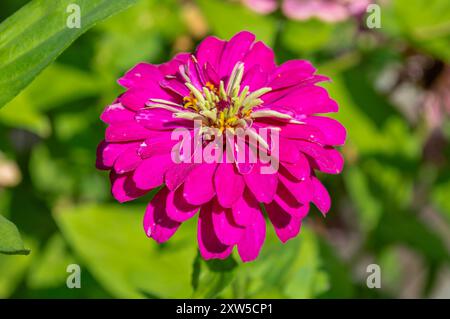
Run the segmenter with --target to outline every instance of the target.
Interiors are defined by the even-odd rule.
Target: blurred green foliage
[[[383,72],[406,68],[410,51],[443,64],[450,63],[450,3],[446,0],[393,1],[382,7],[382,29],[362,31],[355,20],[330,25],[316,20],[301,22],[289,21],[279,13],[267,16],[258,15],[234,1],[218,0],[180,1],[176,0],[78,1],[88,13],[83,28],[75,33],[58,29],[58,10],[65,11],[66,1],[57,1],[50,11],[45,11],[45,1],[2,0],[0,4],[0,104],[14,98],[0,110],[0,152],[19,165],[23,178],[18,186],[0,189],[0,213],[17,225],[24,239],[23,245],[15,228],[4,231],[5,218],[0,215],[0,237],[5,231],[14,232],[16,240],[6,249],[32,249],[29,256],[0,255],[0,297],[87,298],[137,298],[226,297],[230,298],[403,297],[410,266],[402,264],[404,248],[420,262],[423,283],[415,296],[429,297],[437,287],[439,271],[449,267],[450,219],[450,161],[448,120],[439,134],[444,141],[437,149],[444,159],[438,163],[427,147],[433,135],[419,111],[402,109],[390,93],[378,88]],[[141,226],[145,205],[151,198],[151,194],[133,203],[116,204],[110,195],[108,175],[95,169],[95,150],[105,131],[98,114],[123,90],[115,83],[118,77],[138,62],[162,63],[178,51],[191,50],[207,33],[226,38],[243,29],[253,31],[259,39],[274,47],[279,63],[289,59],[309,59],[334,81],[325,85],[341,107],[336,117],[347,127],[349,137],[344,152],[346,167],[340,176],[321,176],[332,196],[333,206],[325,221],[314,208],[304,223],[300,236],[283,245],[276,238],[270,225],[263,251],[255,262],[242,265],[238,258],[205,262],[197,255],[196,220],[186,223],[168,244],[158,245],[146,237]],[[367,260],[380,264],[383,270],[382,290],[369,290],[365,284]],[[68,289],[66,266],[74,262],[82,266],[82,289]],[[28,1],[34,9],[4,21]],[[25,57],[35,50],[43,50],[41,58],[28,63]],[[25,30],[29,41],[21,44],[15,36]],[[133,4],[128,9],[93,26],[96,22]],[[412,120],[406,115],[417,112],[419,120]],[[28,85],[42,69],[41,74]]]

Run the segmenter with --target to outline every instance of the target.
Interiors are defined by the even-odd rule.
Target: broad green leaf
[[[194,262],[194,266],[192,283],[194,290],[193,298],[213,298],[218,295],[233,281],[237,264],[235,260],[231,257],[225,260],[214,260],[204,261],[199,254]]]
[[[37,248],[34,242],[26,239],[26,245],[33,250],[33,254],[29,256],[13,255],[6,255],[0,254],[0,299],[4,299],[10,297],[16,290],[22,281],[34,258],[37,252]]]
[[[82,206],[56,212],[55,217],[64,236],[77,255],[96,279],[107,291],[116,297],[123,298],[141,298],[148,297],[171,298],[188,298],[192,295],[191,280],[192,263],[196,255],[195,221],[184,223],[171,240],[162,246],[145,236],[142,226],[142,219],[146,206],[116,205]]]
[[[68,10],[69,6],[75,2],[71,0],[33,0],[6,20],[0,26],[0,107],[12,99],[23,89],[64,50],[77,38],[96,23],[136,3],[138,0],[79,0],[75,3],[80,7],[81,19],[81,28],[71,28],[67,27],[67,21],[73,11]],[[53,81],[62,81],[65,79],[56,79]]]
[[[273,17],[264,16],[251,11],[243,6],[242,5],[221,0],[196,0],[211,27],[214,34],[222,38],[228,39],[238,32],[246,30],[255,33],[258,39],[264,41],[267,45],[272,46],[275,39],[276,21]]]
[[[24,245],[19,232],[16,226],[11,222],[1,215],[0,216],[0,253],[14,255],[28,255],[30,251],[24,247]]]

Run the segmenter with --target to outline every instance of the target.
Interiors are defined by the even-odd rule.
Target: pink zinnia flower
[[[328,22],[337,22],[346,20],[351,16],[362,14],[373,0],[283,0],[282,2],[281,9],[286,16],[294,20],[307,20],[312,18],[316,18]],[[278,0],[242,0],[250,9],[263,14],[268,14],[275,11],[278,6]]]
[[[344,158],[332,147],[344,144],[346,133],[344,127],[335,120],[314,114],[337,112],[338,108],[325,89],[315,84],[328,78],[315,74],[316,70],[308,61],[292,60],[279,66],[275,64],[273,51],[262,42],[255,42],[255,36],[248,32],[241,32],[228,41],[209,36],[199,46],[194,54],[180,53],[167,63],[159,65],[139,63],[117,82],[128,90],[103,112],[101,119],[108,124],[105,140],[98,147],[97,168],[111,171],[112,194],[121,203],[141,197],[156,187],[163,186],[148,205],[144,220],[144,228],[147,235],[160,243],[167,242],[185,220],[198,216],[198,242],[202,258],[227,258],[236,245],[242,261],[251,261],[258,256],[266,235],[266,222],[259,203],[264,203],[269,218],[280,240],[285,242],[299,233],[302,219],[307,215],[311,202],[324,214],[330,209],[330,196],[315,174],[315,170],[330,174],[341,173]],[[276,155],[274,148],[279,149],[279,170],[268,174],[262,173],[262,168],[268,165],[259,159],[254,163],[243,161],[236,163],[174,163],[171,156],[178,142],[171,139],[173,129],[183,128],[195,136],[194,120],[201,121],[201,132],[213,129],[221,133],[235,132],[239,129],[250,132],[260,144],[258,148],[264,148]],[[269,138],[264,138],[256,133],[262,128],[274,128],[279,134],[279,142],[276,146]],[[244,147],[251,152],[256,149],[247,143]],[[213,143],[206,141],[203,146]]]

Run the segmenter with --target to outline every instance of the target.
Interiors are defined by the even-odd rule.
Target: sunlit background
[[[325,23],[315,19],[304,21],[290,21],[279,11],[265,16],[250,10],[237,1],[215,0],[180,1],[174,0],[142,0],[129,9],[98,24],[79,38],[29,86],[0,110],[0,213],[16,224],[32,254],[25,256],[0,255],[0,298],[139,298],[195,297],[300,298],[367,298],[450,297],[450,122],[450,2],[446,0],[401,0],[381,1],[381,29],[367,29],[364,16],[337,23]],[[279,63],[291,59],[308,59],[333,80],[325,86],[341,106],[337,117],[348,129],[348,143],[342,148],[346,161],[343,175],[321,177],[331,194],[333,205],[326,219],[314,208],[304,222],[300,235],[284,245],[277,240],[271,227],[260,257],[255,262],[243,264],[236,258],[221,262],[203,262],[197,255],[196,220],[185,223],[169,243],[159,246],[144,235],[141,219],[150,195],[132,203],[118,204],[110,194],[108,174],[95,169],[96,146],[103,136],[105,127],[99,118],[102,109],[123,91],[115,80],[138,62],[162,63],[180,51],[192,51],[201,39],[210,34],[227,39],[240,30],[250,30],[274,49]],[[81,289],[69,289],[66,285],[68,264],[79,264],[82,270]],[[367,268],[371,263],[381,266],[381,289],[369,289],[366,284]],[[0,22],[30,1],[0,0]]]

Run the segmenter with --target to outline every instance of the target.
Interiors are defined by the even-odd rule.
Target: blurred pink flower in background
[[[317,18],[323,21],[330,22],[336,22],[343,21],[349,18],[349,17],[361,14],[366,11],[368,5],[374,1],[372,0],[282,0],[281,8],[284,15],[294,20],[307,20],[313,18]],[[263,14],[268,14],[274,12],[278,7],[278,0],[242,0],[250,9]]]
[[[346,129],[334,119],[315,115],[338,111],[338,105],[329,96],[325,89],[315,84],[329,79],[316,73],[316,69],[306,60],[291,60],[277,67],[273,51],[262,42],[255,42],[255,36],[248,32],[241,32],[228,41],[209,36],[199,46],[194,54],[180,53],[167,63],[159,65],[140,63],[123,76],[118,82],[128,90],[103,112],[101,119],[108,124],[104,140],[98,147],[97,165],[99,169],[110,170],[113,196],[120,202],[133,200],[144,195],[156,187],[163,186],[148,205],[144,220],[144,228],[147,235],[161,244],[170,239],[183,222],[198,215],[198,242],[201,254],[205,259],[229,257],[235,245],[243,261],[251,261],[257,257],[264,242],[266,233],[266,222],[259,204],[264,202],[268,216],[280,240],[284,242],[296,236],[312,202],[324,215],[330,209],[331,201],[329,194],[315,174],[315,170],[330,174],[339,174],[343,167],[343,157],[334,147],[345,143]],[[228,163],[185,162],[175,163],[171,155],[176,144],[171,135],[174,129],[181,128],[196,135],[194,121],[202,123],[201,129],[207,132],[216,128],[222,133],[253,130],[257,136],[259,153],[262,146],[278,156],[279,170],[266,174],[260,170],[268,164],[260,160],[255,163],[247,161]],[[257,131],[270,127],[280,133],[278,143],[258,135]],[[250,141],[241,146],[236,142],[232,148],[236,153],[256,150]],[[203,147],[211,145],[212,141],[206,141]]]
[[[19,184],[21,180],[21,173],[19,168],[16,162],[9,160],[4,157],[2,152],[0,150],[0,192],[3,186],[4,187],[13,187]]]

